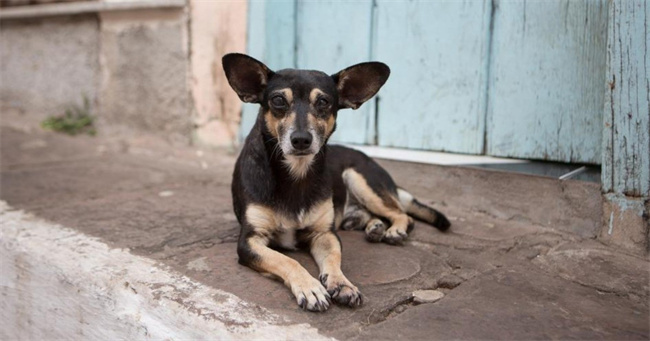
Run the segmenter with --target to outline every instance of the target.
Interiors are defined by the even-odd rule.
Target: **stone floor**
[[[361,232],[341,232],[344,271],[366,296],[368,303],[356,310],[335,306],[322,314],[300,311],[287,287],[237,264],[235,245],[239,229],[232,211],[229,185],[235,157],[233,153],[171,146],[146,135],[118,138],[57,135],[3,116],[0,138],[0,198],[13,207],[99,238],[114,247],[128,249],[133,254],[148,257],[208,286],[224,290],[296,322],[308,323],[324,335],[342,339],[649,339],[649,263],[646,257],[610,248],[594,238],[600,227],[600,198],[598,184],[576,181],[568,181],[474,169],[380,161],[393,175],[398,183],[448,215],[453,227],[445,233],[419,223],[404,246],[366,243]],[[433,303],[416,303],[411,295],[417,290],[437,290],[445,296]],[[316,276],[316,266],[306,253],[291,251],[291,255]]]

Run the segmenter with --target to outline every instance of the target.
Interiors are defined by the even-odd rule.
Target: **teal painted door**
[[[501,1],[494,17],[494,28],[490,70],[489,101],[487,116],[487,153],[496,156],[550,160],[566,162],[581,162],[597,164],[601,162],[602,118],[605,90],[607,0],[576,1],[572,0],[554,0],[545,2],[533,1],[516,2],[510,1]]]
[[[483,153],[486,73],[490,11],[490,1],[442,2],[398,2],[387,0],[378,0],[377,5],[377,32],[375,53],[373,58],[387,63],[392,69],[391,76],[381,93],[377,126],[378,144],[384,146],[478,154]]]
[[[296,55],[298,68],[320,70],[329,74],[333,74],[348,66],[366,61],[371,58],[370,44],[372,27],[372,2],[366,1],[359,2],[351,1],[347,2],[337,1],[299,1],[297,5],[297,36]],[[336,131],[332,137],[331,141],[361,144],[371,144],[374,140],[374,131],[375,105],[374,101],[370,101],[356,110],[341,110],[338,115]]]
[[[322,70],[330,74],[358,62],[377,60],[387,63],[392,71],[390,78],[375,100],[365,104],[357,111],[345,110],[340,112],[334,141],[395,147],[571,162],[600,163],[600,148],[605,82],[605,51],[607,0],[502,1],[498,0],[436,1],[281,1],[249,3],[249,52],[275,69],[294,67]],[[247,105],[242,118],[242,135],[247,133],[258,111]]]

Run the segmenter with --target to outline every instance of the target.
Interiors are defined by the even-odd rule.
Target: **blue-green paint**
[[[391,77],[378,96],[378,108],[375,101],[365,104],[357,111],[346,110],[339,113],[338,130],[332,140],[410,148],[596,164],[601,161],[602,131],[605,73],[606,30],[608,0],[567,0],[521,1],[484,0],[466,1],[304,1],[290,0],[269,2],[253,1],[249,3],[249,53],[275,69],[290,67],[317,69],[332,73],[357,62],[375,60],[386,62],[392,69]],[[246,105],[242,119],[242,134],[247,134],[258,111],[255,106]]]
[[[264,63],[273,70],[295,67],[296,31],[296,5],[295,1],[250,1],[248,9],[248,33],[247,50],[248,54]],[[240,131],[240,140],[244,139],[254,124],[259,110],[259,104],[244,104],[242,115]]]
[[[609,16],[607,54],[607,82],[604,111],[603,138],[602,180],[604,192],[624,195],[630,197],[650,197],[650,41],[650,2],[641,0],[615,0],[610,3]]]
[[[500,1],[494,16],[487,124],[487,154],[496,156],[598,164],[601,160],[601,140],[602,104],[604,100],[606,31],[607,23],[607,0],[578,1],[572,0],[547,0],[543,1]]]
[[[377,25],[375,59],[385,62],[392,68],[391,77],[383,89],[379,105],[378,126],[378,140],[380,146],[401,147],[478,154],[483,152],[484,127],[486,62],[488,58],[489,25],[491,9],[491,1],[435,2],[400,2],[377,0]]]
[[[334,1],[298,1],[297,6],[297,68],[321,70],[329,74],[333,74],[348,66],[367,61],[370,57],[370,46],[372,26],[372,1],[352,1],[348,2]],[[331,139],[332,141],[362,144],[372,143],[374,139],[374,101],[370,101],[356,110],[341,110],[338,115],[337,122],[337,129]]]

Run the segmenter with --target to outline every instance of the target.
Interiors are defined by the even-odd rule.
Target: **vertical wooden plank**
[[[578,1],[570,0],[548,0],[544,1],[499,1],[495,11],[490,75],[487,136],[487,150],[489,155],[571,162],[601,163],[601,131],[603,94],[607,17],[607,0]]]
[[[606,74],[607,80],[604,110],[602,173],[603,193],[603,225],[599,238],[604,242],[616,245],[647,256],[650,252],[650,224],[648,219],[650,213],[650,40],[650,2],[642,0],[611,0],[609,9]]]
[[[632,197],[650,197],[650,44],[648,40],[650,36],[650,2],[639,0],[616,0],[611,2],[609,12],[607,55],[607,87],[604,112],[602,175],[603,191]]]
[[[485,93],[491,1],[397,2],[386,0],[378,0],[377,17],[376,59],[387,63],[392,68],[392,75],[384,89],[378,109],[378,139],[380,145],[421,149],[427,149],[465,153],[482,153],[484,136]]]
[[[263,62],[270,68],[274,70],[295,67],[295,58],[296,38],[295,24],[296,4],[295,0],[275,1],[270,3],[265,1],[250,1],[248,16],[248,39],[247,50],[249,55]],[[246,137],[256,120],[259,108],[258,104],[244,104],[240,129],[240,142]]]
[[[343,2],[339,1],[299,1],[297,7],[297,67],[302,68],[320,70],[330,74],[357,63],[368,61],[370,54],[372,7],[372,0]],[[332,141],[362,144],[372,143],[374,135],[374,100],[362,105],[357,111],[347,110],[340,110],[337,121],[337,129],[331,139]]]

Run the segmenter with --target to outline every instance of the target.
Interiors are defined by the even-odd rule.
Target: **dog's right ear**
[[[237,53],[231,53],[223,56],[222,63],[226,76],[230,85],[243,102],[252,103],[260,103],[263,99],[263,94],[269,79],[274,73],[268,67],[259,61],[246,55]]]

